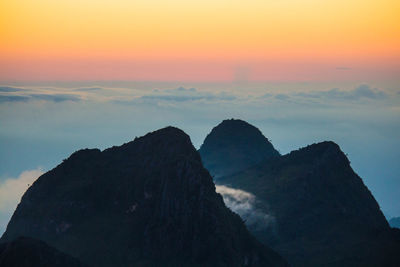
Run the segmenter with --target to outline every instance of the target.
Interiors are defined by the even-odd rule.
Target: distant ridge
[[[225,175],[229,175],[247,168],[269,158],[275,157],[280,155],[278,151],[274,149],[273,145],[269,141],[261,132],[260,130],[245,121],[236,119],[232,119],[223,121],[218,125],[208,134],[199,150],[204,165],[216,179]]]

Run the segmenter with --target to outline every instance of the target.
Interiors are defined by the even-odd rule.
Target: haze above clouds
[[[309,144],[326,140],[335,141],[348,156],[354,169],[363,179],[378,201],[387,217],[400,216],[400,165],[398,161],[400,157],[400,88],[395,84],[329,83],[255,83],[249,82],[227,83],[171,83],[149,82],[60,82],[56,83],[24,83],[4,84],[0,86],[0,162],[0,184],[5,187],[12,181],[22,181],[26,170],[36,170],[40,165],[45,171],[53,168],[73,152],[82,148],[104,148],[130,141],[151,131],[170,125],[179,127],[189,134],[194,145],[198,148],[210,130],[225,118],[240,118],[258,127],[282,154]],[[3,212],[0,216],[3,228],[11,213]],[[10,199],[15,202],[22,195],[19,190]]]

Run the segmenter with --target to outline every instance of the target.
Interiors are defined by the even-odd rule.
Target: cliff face
[[[226,266],[278,266],[286,264],[279,255],[259,243],[248,232],[240,218],[224,206],[221,196],[217,194],[211,177],[203,167],[199,155],[192,145],[188,136],[180,130],[172,127],[167,127],[118,147],[113,147],[102,152],[95,149],[87,149],[76,152],[54,169],[41,176],[26,192],[16,210],[1,241],[12,240],[21,235],[37,238],[93,266],[130,266],[134,265],[191,266],[199,265]]]
[[[262,231],[252,231],[258,238],[278,251],[294,265],[306,266],[315,265],[349,265],[358,264],[367,266],[371,264],[379,265],[398,248],[394,239],[389,236],[390,229],[377,203],[370,192],[351,168],[347,159],[336,144],[329,142],[323,142],[293,152],[278,159],[253,167],[235,175],[220,178],[219,182],[226,185],[253,193],[263,203],[259,204],[264,211],[275,218],[274,228]]]
[[[25,237],[20,237],[15,240],[7,243],[0,244],[0,266],[15,267],[34,267],[38,266],[45,267],[83,267],[85,266],[76,259],[49,246],[45,243],[41,241]]]
[[[279,156],[279,152],[275,149],[266,137],[264,137],[260,130],[244,121],[232,119],[230,120],[225,120],[213,129],[207,137],[199,150],[204,165],[217,180],[219,177],[232,174],[245,169],[263,160],[274,157]]]
[[[398,235],[391,230],[376,201],[361,179],[352,169],[346,156],[334,142],[322,142],[292,152],[286,155],[269,158],[253,166],[232,174],[228,172],[216,180],[217,185],[223,185],[235,189],[243,190],[254,195],[256,200],[256,211],[269,216],[268,225],[260,228],[260,224],[249,224],[249,229],[259,240],[275,249],[294,266],[394,266],[400,262],[400,246]],[[224,154],[218,156],[223,158]]]

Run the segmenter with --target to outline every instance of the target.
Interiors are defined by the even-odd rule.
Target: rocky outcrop
[[[54,169],[41,176],[25,193],[13,216],[1,240],[6,241],[12,240],[21,235],[32,237],[45,241],[59,250],[67,253],[92,266],[285,266],[285,262],[278,254],[262,245],[249,234],[240,217],[226,208],[220,195],[216,194],[214,184],[208,172],[203,166],[199,155],[186,134],[177,128],[167,127],[118,147],[113,147],[102,151],[95,149],[87,149],[76,152]]]

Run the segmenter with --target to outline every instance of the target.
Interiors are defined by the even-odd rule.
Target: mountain
[[[242,171],[221,173],[216,182],[218,188],[222,188],[227,205],[238,212],[245,219],[249,229],[258,239],[278,252],[294,266],[398,266],[400,262],[400,243],[399,232],[391,229],[371,193],[351,167],[349,161],[338,145],[332,142],[321,142],[292,152],[286,155],[267,158],[255,165],[243,168]],[[222,153],[213,153],[211,157],[227,159],[227,150]],[[233,151],[246,151],[241,145]],[[224,139],[231,139],[231,136],[219,136]],[[238,166],[233,159],[230,164]],[[209,158],[206,154],[201,153],[202,157]],[[235,136],[241,131],[238,127]]]
[[[263,245],[250,235],[239,216],[232,212],[225,206],[221,196],[215,192],[215,186],[209,173],[203,166],[199,155],[186,134],[177,128],[168,127],[151,133],[118,147],[114,147],[101,151],[97,149],[86,149],[75,152],[54,169],[41,176],[26,192],[11,219],[1,241],[9,241],[21,236],[28,236],[42,240],[61,251],[67,253],[92,266],[286,266],[285,261],[276,253]]]
[[[25,237],[20,237],[15,240],[7,243],[0,243],[0,266],[15,267],[35,267],[39,266],[44,267],[81,267],[85,266],[76,259],[49,246],[45,242]]]
[[[389,221],[390,226],[394,228],[399,228],[400,230],[400,217],[393,217],[395,218],[391,218]]]
[[[334,142],[324,142],[315,144],[251,168],[237,174],[220,178],[219,183],[250,192],[260,201],[260,208],[275,219],[272,226],[262,231],[255,229],[254,233],[263,243],[268,244],[296,266],[312,266],[331,265],[351,266],[355,264],[365,266],[372,264],[380,265],[393,257],[400,252],[400,245],[390,234],[390,228],[377,203],[370,192],[356,173],[351,169],[348,159]]]
[[[204,165],[215,178],[232,174],[238,171],[243,170],[263,160],[281,155],[273,146],[269,141],[257,128],[244,121],[235,119],[230,119],[222,122],[217,126],[208,134],[199,150]]]

